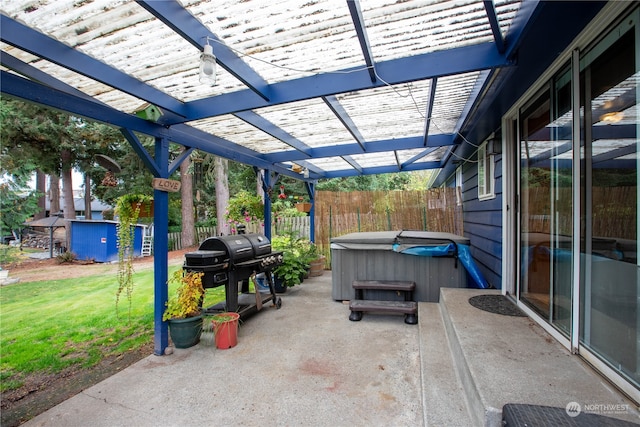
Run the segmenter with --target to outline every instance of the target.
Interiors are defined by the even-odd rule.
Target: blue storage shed
[[[70,246],[70,251],[74,253],[78,259],[92,259],[97,262],[110,262],[118,260],[117,231],[118,221],[94,220],[70,220],[71,229]],[[144,225],[136,225],[134,239],[134,256],[137,257],[141,256]]]

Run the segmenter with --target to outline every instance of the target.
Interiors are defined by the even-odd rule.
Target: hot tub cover
[[[433,246],[444,245],[454,242],[458,244],[464,244],[468,245],[470,242],[468,238],[449,233],[421,231],[407,230],[395,230],[396,231],[361,232],[351,233],[337,237],[331,239],[332,248],[357,249],[384,250],[393,250],[393,244],[399,244],[404,249],[417,245],[422,246]]]

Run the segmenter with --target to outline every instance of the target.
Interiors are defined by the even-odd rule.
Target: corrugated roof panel
[[[372,48],[376,61],[393,59],[413,54],[424,53],[478,43],[494,41],[482,1],[472,0],[440,1],[415,1],[401,2],[389,0],[382,5],[371,5],[367,2],[362,2],[362,8]],[[519,6],[519,1],[508,0],[496,2],[496,10],[503,34],[505,32]]]
[[[336,145],[355,142],[352,136],[322,100],[314,99],[276,106],[263,108],[255,111],[260,115],[307,145],[313,147]]]
[[[431,126],[428,134],[452,133],[456,131],[456,125],[473,89],[478,77],[479,72],[473,72],[459,75],[443,77],[438,79],[435,100],[431,118]]]
[[[323,158],[313,159],[306,162],[322,170],[330,172],[330,171],[345,170],[352,169],[352,166],[348,163],[341,157],[331,157],[327,158]]]
[[[342,0],[319,0],[305,2],[275,1],[264,2],[228,0],[217,2],[214,8],[209,2],[198,2],[192,6],[186,5],[188,9],[203,22],[229,46],[239,51],[245,61],[270,83],[301,77],[322,71],[324,72],[362,65],[363,60],[346,2]]]
[[[188,124],[203,131],[207,132],[263,154],[287,150],[293,149],[288,145],[260,130],[248,124],[244,121],[232,115],[223,116],[211,118],[190,122]]]
[[[418,164],[428,162],[437,162],[441,161],[448,151],[449,151],[450,147],[445,146],[439,147],[433,151],[417,160],[414,163]],[[404,151],[400,154],[404,155]]]
[[[43,72],[53,76],[62,82],[77,89],[122,112],[132,113],[136,108],[145,103],[145,101],[118,90],[70,70],[34,56],[17,48],[1,43],[2,50],[15,57],[25,62],[31,62],[31,65]]]
[[[351,156],[351,158],[360,164],[364,168],[386,166],[397,166],[396,158],[393,152],[384,152],[382,153],[374,153],[356,154]]]
[[[217,67],[217,85],[211,88],[198,82],[199,50],[137,3],[125,0],[12,0],[1,3],[4,13],[183,102],[206,98],[247,89],[242,83],[221,67]],[[270,84],[311,75],[365,67],[365,61],[347,2],[343,0],[312,0],[301,2],[286,0],[221,0],[214,2],[198,0],[180,0],[181,4]],[[479,0],[362,0],[360,4],[374,63],[494,40],[483,2]],[[425,81],[339,94],[335,97],[366,142],[423,135],[432,81]],[[304,144],[313,147],[354,144],[354,137],[320,98],[261,108],[247,107]],[[456,132],[479,75],[475,72],[456,76],[440,77],[437,82],[429,135]],[[131,113],[145,101],[2,43],[2,50],[101,101],[121,111]],[[290,146],[230,114],[219,117],[200,120],[188,124],[262,154],[292,150]],[[520,4],[520,0],[494,0],[500,31],[505,34]],[[351,157],[363,168],[396,164],[396,152],[355,154]],[[351,165],[340,157],[312,161],[326,170],[350,169]],[[415,162],[438,161],[448,148],[433,151]],[[409,161],[423,149],[397,152],[399,162]]]
[[[338,99],[366,141],[372,141],[420,135],[424,132],[424,124],[427,104],[430,92],[430,81],[424,81],[349,93],[338,95]]]

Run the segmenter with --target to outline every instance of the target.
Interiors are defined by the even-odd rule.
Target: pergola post
[[[169,197],[167,191],[154,190],[154,261],[154,355],[163,355],[168,345],[168,324],[162,318],[168,298],[168,205]],[[160,178],[169,178],[169,139],[165,136],[155,138],[155,162],[159,169]]]
[[[315,183],[311,182],[305,182],[306,187],[311,205],[311,209],[309,214],[310,218],[310,241],[315,242]]]
[[[264,172],[262,175],[262,184],[264,195],[264,233],[267,239],[271,240],[272,233],[271,224],[272,220],[271,211],[271,199],[270,195],[271,181],[271,170],[264,170]]]

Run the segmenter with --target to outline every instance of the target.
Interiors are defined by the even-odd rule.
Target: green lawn
[[[0,390],[4,391],[20,387],[24,375],[41,372],[54,374],[73,364],[89,367],[98,363],[103,357],[138,348],[153,340],[153,270],[134,274],[134,286],[130,324],[127,317],[128,303],[125,297],[119,304],[119,317],[116,312],[115,297],[118,284],[116,274],[36,282],[26,282],[0,288]],[[224,287],[207,290],[206,306],[224,299]],[[171,273],[179,267],[172,267]],[[172,295],[173,287],[168,291]]]

